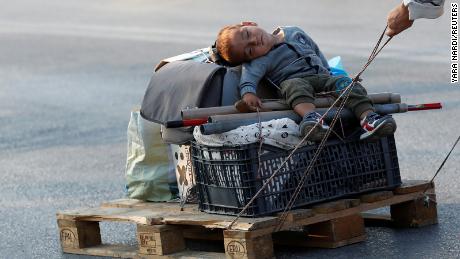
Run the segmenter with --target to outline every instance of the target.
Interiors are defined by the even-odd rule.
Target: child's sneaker
[[[391,115],[387,115],[381,116],[375,112],[371,112],[361,121],[361,125],[365,132],[365,133],[361,134],[360,139],[363,140],[369,138],[374,139],[385,136],[390,135],[395,132],[396,128],[396,123]]]
[[[303,138],[306,135],[310,132],[310,133],[306,139],[306,140],[316,142],[320,142],[324,137],[326,133],[329,128],[324,122],[321,118],[321,115],[316,112],[310,112],[305,115],[299,125],[300,133]],[[313,130],[311,129],[314,128]]]

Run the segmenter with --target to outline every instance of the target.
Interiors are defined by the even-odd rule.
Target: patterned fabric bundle
[[[262,127],[262,131],[263,143],[289,150],[295,147],[301,140],[298,125],[293,120],[286,118],[281,119],[277,119],[264,122],[261,123]],[[243,126],[227,132],[219,134],[205,135],[201,134],[199,127],[195,127],[193,135],[196,141],[201,144],[211,146],[233,146],[259,142],[259,124],[255,123],[247,126]],[[304,142],[308,145],[310,145],[314,143]]]

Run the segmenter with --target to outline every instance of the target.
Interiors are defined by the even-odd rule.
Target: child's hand
[[[251,93],[245,93],[242,99],[248,106],[256,108],[262,108],[262,102],[255,94]]]

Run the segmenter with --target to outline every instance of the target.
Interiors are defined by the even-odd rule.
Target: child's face
[[[261,28],[255,25],[246,25],[234,30],[231,36],[232,53],[230,54],[237,60],[245,61],[249,61],[264,55],[268,53],[276,43],[275,36],[267,32]]]

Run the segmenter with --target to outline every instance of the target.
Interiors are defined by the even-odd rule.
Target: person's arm
[[[309,35],[304,32],[309,44],[321,61],[322,65],[329,70],[330,70],[327,59],[326,59],[324,55],[319,48],[319,47],[316,43]],[[301,30],[300,27],[299,30]]]
[[[434,19],[439,17],[443,14],[443,10],[444,0],[403,0],[404,6],[408,7],[409,15],[409,20],[413,20],[417,19],[422,18]]]
[[[320,59],[322,63],[323,66],[329,70],[330,70],[327,60],[323,54],[320,50],[316,43],[313,41],[312,40],[313,44],[313,46],[312,44],[314,51],[315,49],[315,52]]]
[[[403,2],[392,10],[388,15],[387,20],[388,27],[386,33],[390,37],[396,35],[412,26],[414,20],[421,18],[427,18],[432,19],[437,18],[442,15],[443,11],[444,0],[403,0]]]
[[[240,94],[244,101],[250,106],[260,107],[261,103],[260,99],[256,96],[257,87],[260,81],[266,74],[269,66],[269,59],[267,56],[263,56],[242,65],[242,72],[240,82]]]

